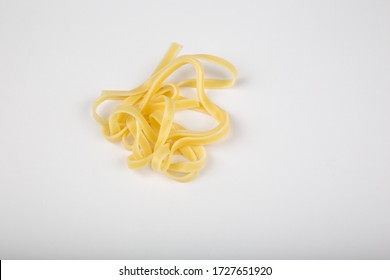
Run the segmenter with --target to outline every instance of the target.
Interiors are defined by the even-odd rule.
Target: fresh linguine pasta
[[[138,87],[129,91],[103,91],[101,95],[93,104],[93,117],[103,126],[103,134],[109,141],[121,141],[124,147],[132,152],[127,161],[129,168],[135,169],[150,165],[154,171],[163,173],[175,180],[185,182],[193,179],[204,164],[206,156],[204,145],[215,142],[225,136],[229,130],[229,118],[226,112],[215,104],[207,97],[205,89],[228,88],[234,84],[236,77],[235,67],[227,61],[216,56],[203,54],[176,56],[182,47],[174,43],[170,48],[148,80]],[[194,110],[208,115],[217,120],[218,125],[211,130],[202,132],[190,130],[174,122],[174,113],[182,110]],[[229,71],[232,79],[205,79],[203,61],[215,64]],[[168,77],[183,66],[189,64],[195,69],[196,78],[173,83],[166,81]],[[99,105],[108,100],[120,100],[120,104],[112,111],[107,120],[99,116],[96,111]],[[196,98],[187,98],[180,95],[180,90],[186,87],[196,88]],[[174,155],[180,155],[186,160],[182,161],[174,161]]]

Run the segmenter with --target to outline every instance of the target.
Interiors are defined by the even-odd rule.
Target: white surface
[[[0,0],[0,126],[2,130],[0,141],[0,258],[88,258],[92,259],[153,258],[263,258],[274,259],[297,258],[390,258],[390,135],[389,131],[390,111],[390,1],[195,1],[8,1]],[[177,183],[149,170],[133,171],[126,168],[127,152],[102,138],[99,127],[91,117],[91,105],[102,89],[129,89],[145,81],[173,40],[183,45],[183,53],[207,53],[219,55],[231,61],[239,71],[239,80],[234,89],[210,92],[214,101],[229,112],[232,120],[232,132],[226,140],[207,147],[208,162],[198,178],[190,184]]]

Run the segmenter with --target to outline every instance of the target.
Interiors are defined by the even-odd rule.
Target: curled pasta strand
[[[184,182],[192,180],[204,165],[206,157],[204,146],[218,141],[228,133],[230,128],[228,114],[209,99],[206,93],[206,89],[220,89],[234,86],[237,74],[235,67],[228,61],[216,56],[204,54],[187,55],[177,56],[181,48],[179,44],[173,43],[150,77],[143,84],[136,88],[128,91],[119,91],[113,90],[103,91],[101,95],[93,104],[93,116],[102,127],[103,134],[108,141],[121,141],[124,148],[132,152],[127,161],[129,168],[135,169],[150,165],[153,170],[164,174],[178,181]],[[216,127],[207,131],[196,131],[190,130],[174,122],[174,113],[182,110],[194,110],[213,117],[218,123]],[[202,61],[214,64],[230,72],[231,79],[215,79],[205,78],[205,73]],[[195,78],[181,81],[175,83],[167,81],[170,76],[185,65],[191,65],[195,71]],[[112,111],[108,119],[102,118],[97,112],[98,107],[103,103],[110,100],[120,101],[119,105]],[[180,95],[180,90],[186,87],[194,88],[196,92],[196,98],[187,98]],[[181,160],[176,160],[178,155]]]

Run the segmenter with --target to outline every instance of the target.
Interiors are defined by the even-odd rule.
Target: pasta
[[[96,120],[103,128],[103,135],[110,141],[121,141],[124,148],[132,152],[127,161],[129,168],[135,169],[150,165],[154,170],[181,182],[191,181],[198,173],[200,168],[204,165],[206,156],[204,145],[210,144],[219,140],[228,133],[230,128],[228,114],[207,97],[205,89],[227,88],[232,86],[236,79],[236,69],[231,63],[217,56],[201,54],[177,56],[181,48],[179,44],[173,43],[148,80],[138,87],[129,91],[103,91],[101,95],[93,104],[93,115]],[[174,113],[182,110],[194,110],[208,115],[216,119],[219,125],[208,131],[196,131],[190,130],[174,122]],[[205,77],[202,61],[215,64],[229,71],[231,79],[209,79]],[[167,78],[184,65],[190,65],[195,69],[196,75],[195,79],[182,80],[176,83],[167,81]],[[122,102],[111,112],[107,120],[97,114],[98,106],[108,100],[117,100]],[[179,94],[180,90],[186,87],[194,88],[196,92],[196,98],[187,98]],[[183,159],[178,161],[176,155]]]

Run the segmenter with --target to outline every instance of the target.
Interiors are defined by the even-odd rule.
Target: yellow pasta
[[[206,156],[204,146],[219,140],[229,132],[230,127],[228,114],[215,104],[207,97],[205,89],[227,88],[232,86],[236,79],[236,69],[232,64],[225,60],[216,56],[203,54],[177,56],[182,47],[174,42],[148,80],[138,87],[129,91],[103,91],[101,95],[93,104],[93,117],[103,126],[103,134],[109,141],[121,141],[124,147],[132,152],[127,161],[129,168],[135,169],[150,165],[153,170],[164,174],[178,181],[185,182],[193,179],[204,164]],[[209,115],[218,121],[218,126],[208,131],[197,131],[189,130],[174,122],[174,113],[182,110],[194,110]],[[204,61],[218,65],[229,71],[231,78],[225,80],[205,78],[204,69],[201,61]],[[182,80],[176,83],[168,82],[167,78],[184,65],[190,65],[195,69],[196,75],[195,79]],[[108,100],[120,100],[120,104],[111,112],[108,119],[104,119],[97,114],[97,106]],[[186,87],[196,88],[196,98],[187,98],[180,95],[180,90]],[[175,155],[179,155],[186,160],[179,161],[175,160]]]

